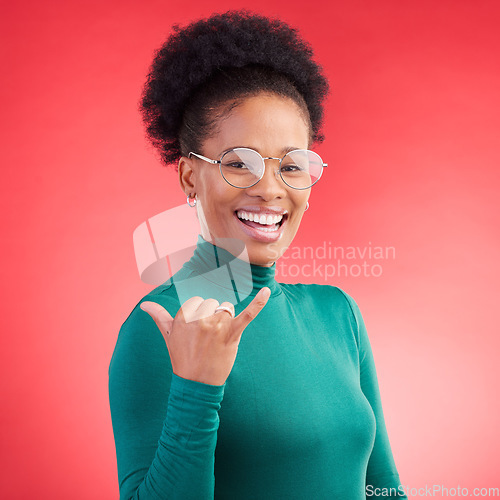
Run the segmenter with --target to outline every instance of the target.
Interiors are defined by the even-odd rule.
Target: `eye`
[[[299,172],[303,170],[303,168],[293,163],[288,163],[290,164],[282,165],[281,170],[283,172],[287,172],[285,173],[292,172]]]
[[[234,161],[226,163],[226,161],[223,166],[237,169],[246,169],[248,168],[244,162],[241,162]]]

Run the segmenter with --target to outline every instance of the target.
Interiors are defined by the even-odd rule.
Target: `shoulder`
[[[109,370],[119,367],[132,366],[138,364],[154,364],[153,360],[157,358],[159,363],[165,363],[165,358],[168,354],[163,336],[151,316],[139,307],[142,302],[148,301],[155,302],[163,306],[174,318],[180,306],[177,297],[174,286],[167,282],[167,283],[156,288],[141,298],[134,306],[120,327],[114,350],[111,358]]]
[[[320,303],[326,302],[331,306],[342,308],[353,313],[357,305],[354,299],[346,292],[337,286],[325,284],[312,284],[296,283],[292,284],[284,283],[279,283],[285,293],[291,297],[310,297],[319,302]]]
[[[344,290],[337,286],[325,284],[305,284],[301,283],[289,284],[279,283],[283,291],[291,301],[299,301],[306,306],[309,310],[314,309],[320,314],[326,314],[332,319],[336,319],[348,322],[356,337],[359,338],[357,334],[362,326],[363,320],[359,307],[353,297]]]

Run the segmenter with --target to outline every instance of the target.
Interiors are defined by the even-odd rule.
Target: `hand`
[[[185,301],[174,318],[158,303],[147,301],[141,303],[140,307],[152,317],[164,337],[169,353],[173,371],[179,377],[212,385],[223,385],[228,377],[233,367],[242,333],[247,326],[260,312],[266,304],[270,295],[269,287],[263,287],[249,304],[238,316],[234,317],[234,305],[229,302],[224,302],[220,305],[231,307],[233,315],[226,311],[214,311],[220,304],[217,300],[210,298],[205,300],[201,297],[195,296]]]

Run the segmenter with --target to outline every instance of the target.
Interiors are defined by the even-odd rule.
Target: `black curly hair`
[[[264,91],[293,99],[304,112],[311,131],[311,142],[322,142],[325,138],[320,131],[323,114],[323,102],[328,92],[329,86],[320,66],[312,59],[312,49],[298,34],[296,29],[277,19],[272,19],[243,10],[218,14],[192,23],[184,28],[174,25],[173,32],[162,46],[157,49],[144,86],[139,105],[149,141],[159,152],[161,161],[166,165],[177,163],[179,158],[200,149],[202,143],[213,131],[219,117],[233,108],[244,98]]]

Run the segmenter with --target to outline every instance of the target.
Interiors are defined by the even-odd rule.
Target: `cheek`
[[[220,182],[215,182],[211,184],[204,186],[205,206],[207,209],[207,217],[216,225],[226,224],[233,215],[231,208],[235,203],[235,195]]]
[[[301,222],[303,214],[301,212],[297,212],[294,217],[291,226],[295,229],[297,229]]]
[[[198,180],[201,187],[199,190],[203,195],[205,202],[205,206],[210,208],[211,212],[218,208],[219,204],[218,201],[225,199],[225,186],[223,185],[224,181],[220,176],[219,170],[214,167],[214,168],[209,171],[204,171]],[[209,167],[213,167],[210,164]]]
[[[305,208],[307,202],[309,198],[309,193],[306,189],[305,192],[300,192],[302,191],[291,193],[293,194],[289,196],[293,201],[293,206],[295,211],[298,213],[302,214]]]
[[[292,223],[291,225],[295,225],[295,226],[299,225],[304,215],[304,210],[309,196],[303,196],[299,197],[294,198],[294,211]]]

